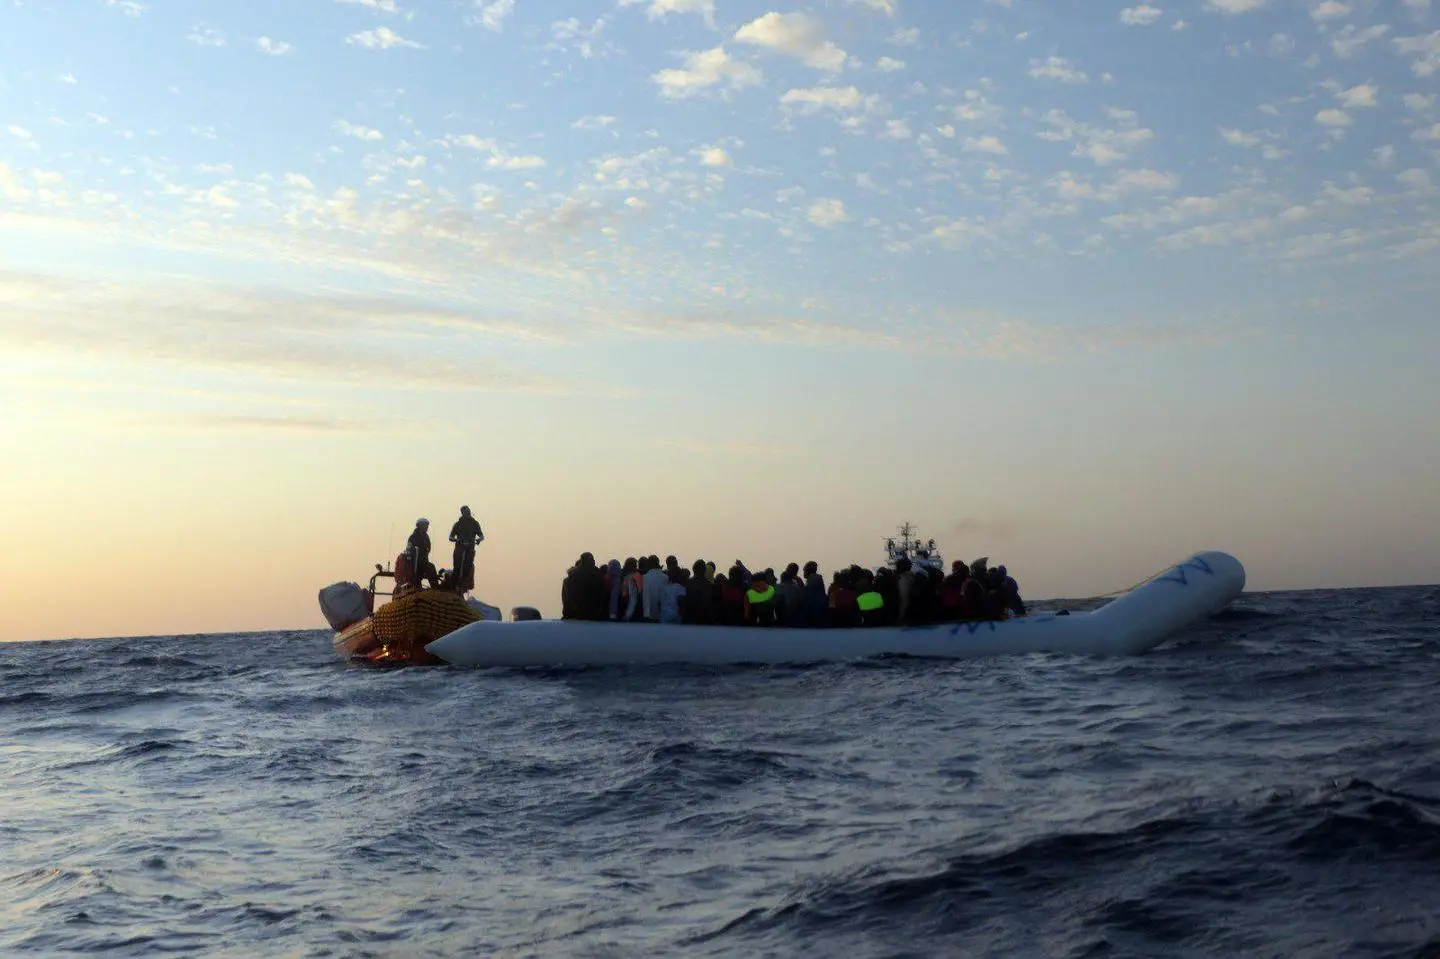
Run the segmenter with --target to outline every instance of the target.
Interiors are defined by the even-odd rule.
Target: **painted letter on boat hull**
[[[888,654],[951,658],[974,658],[1012,653],[1049,652],[1094,655],[1136,654],[1151,648],[1173,634],[1223,609],[1243,591],[1245,571],[1236,558],[1221,552],[1201,552],[1093,612],[1068,615],[1041,614],[997,622],[950,623],[906,628],[784,629],[549,620],[511,623],[478,622],[463,627],[425,647],[431,654],[451,664],[480,667],[686,663],[709,664],[836,661]]]

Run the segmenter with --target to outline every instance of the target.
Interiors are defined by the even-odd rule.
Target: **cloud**
[[[876,63],[876,68],[882,72],[888,73],[900,71],[906,69],[907,63],[903,60],[896,59],[886,56],[882,56]]]
[[[1407,109],[1416,112],[1424,112],[1429,110],[1434,105],[1436,98],[1434,94],[1426,95],[1416,93],[1404,94],[1403,101]]]
[[[1343,110],[1332,108],[1320,110],[1315,116],[1315,121],[1324,126],[1335,128],[1346,127],[1352,124],[1352,118]]]
[[[1410,168],[1396,175],[1395,179],[1404,186],[1413,191],[1423,193],[1430,193],[1434,191],[1434,185],[1428,172],[1419,168]]]
[[[293,52],[293,47],[289,42],[278,41],[266,36],[261,36],[255,40],[256,49],[265,54],[273,56],[283,56]]]
[[[646,6],[647,18],[651,20],[665,19],[670,14],[699,14],[707,25],[713,29],[715,9],[714,0],[620,0],[620,7],[627,7],[642,4]]]
[[[1428,77],[1440,70],[1440,29],[1427,35],[1397,38],[1393,41],[1396,49],[1402,55],[1415,57],[1411,64],[1412,72],[1419,77]]]
[[[309,178],[303,175],[295,173],[286,173],[283,179],[283,183],[288,186],[309,191],[314,191],[314,184]]]
[[[805,13],[785,14],[770,12],[741,27],[733,37],[736,42],[750,44],[796,57],[809,66],[831,72],[840,71],[846,63],[847,53],[832,42],[824,39],[822,23],[817,18]]]
[[[380,131],[363,126],[350,124],[347,120],[336,120],[332,127],[337,133],[367,141],[377,141],[385,139]]]
[[[918,28],[912,27],[896,29],[889,39],[890,43],[901,46],[913,46],[917,45],[921,36],[921,32]]]
[[[1339,0],[1323,0],[1310,8],[1310,15],[1315,20],[1321,22],[1348,17],[1352,11],[1349,5]]]
[[[363,6],[380,13],[395,14],[399,13],[400,9],[394,0],[337,0],[337,2],[355,4]]]
[[[727,167],[732,165],[732,160],[728,153],[721,147],[709,147],[700,152],[701,161],[702,165],[712,167]]]
[[[1089,82],[1088,75],[1074,66],[1064,58],[1052,55],[1043,61],[1037,60],[1031,60],[1028,75],[1037,79],[1052,79],[1067,84],[1084,84]]]
[[[322,434],[370,432],[374,427],[369,421],[363,422],[336,417],[229,414],[213,413],[181,414],[162,414],[140,420],[131,425],[181,429],[192,429],[207,432],[215,430],[263,431],[312,435]]]
[[[537,155],[512,156],[497,152],[488,159],[486,164],[487,168],[512,171],[519,170],[527,170],[545,167],[547,163],[545,159]]]
[[[669,99],[683,99],[702,93],[717,85],[738,89],[759,84],[763,78],[761,71],[749,63],[732,58],[721,45],[705,51],[684,53],[684,69],[671,68],[659,71],[650,78],[660,87],[662,97]]]
[[[18,125],[12,124],[6,128],[10,135],[20,140],[28,142],[33,141],[33,134],[27,129]]]
[[[897,13],[897,0],[847,0],[853,5],[859,5],[889,17],[894,17]]]
[[[818,109],[849,110],[859,109],[866,101],[855,86],[840,88],[832,87],[800,88],[788,90],[781,98],[781,103],[787,106],[794,106],[806,111]]]
[[[1375,25],[1361,29],[1352,24],[1348,24],[1332,36],[1332,48],[1337,57],[1346,59],[1354,55],[1365,45],[1374,40],[1384,37],[1389,31],[1389,26],[1383,24]]]
[[[1003,143],[996,137],[991,134],[976,138],[966,138],[961,149],[967,152],[977,152],[995,155],[1008,155],[1009,151]]]
[[[824,228],[831,228],[845,222],[848,218],[843,200],[831,198],[822,198],[812,203],[807,210],[807,218],[811,223]]]
[[[1125,8],[1120,11],[1119,18],[1122,24],[1134,26],[1142,26],[1154,24],[1163,14],[1163,10],[1143,3],[1135,7]]]
[[[0,300],[26,304],[23,310],[0,310],[0,344],[10,351],[40,352],[73,359],[100,358],[151,367],[156,363],[287,381],[361,387],[367,390],[545,394],[558,395],[572,391],[574,383],[487,359],[466,349],[452,334],[458,329],[497,338],[529,339],[523,324],[478,310],[460,310],[399,298],[333,295],[316,296],[199,285],[111,285],[0,273]]]
[[[117,9],[127,17],[136,18],[140,16],[148,7],[132,0],[104,0],[105,6]]]
[[[1378,88],[1371,84],[1361,84],[1336,93],[1336,97],[1340,102],[1341,106],[1347,109],[1372,108],[1378,106],[1377,98]]]
[[[612,115],[584,116],[571,124],[572,129],[587,131],[596,131],[604,129],[616,123],[618,119]]]
[[[201,24],[193,27],[187,37],[189,41],[199,46],[218,47],[226,47],[228,42],[224,32],[216,28]]]
[[[502,32],[505,21],[513,12],[515,5],[515,0],[494,0],[488,3],[483,0],[475,0],[475,5],[479,9],[478,22],[487,29],[496,32]]]
[[[1245,13],[1260,9],[1266,5],[1267,0],[1206,0],[1206,7],[1211,10],[1229,15]]]
[[[1108,165],[1126,158],[1129,154],[1154,138],[1153,131],[1139,124],[1137,115],[1130,111],[1111,108],[1109,116],[1118,123],[1118,127],[1102,127],[1077,121],[1058,109],[1049,111],[1042,117],[1048,128],[1037,135],[1043,140],[1073,143],[1072,156],[1086,158],[1099,165]]]
[[[1176,189],[1179,185],[1178,176],[1150,169],[1122,170],[1116,177],[1114,184],[1117,189],[1123,191],[1143,191],[1166,192]]]
[[[374,29],[362,31],[345,37],[345,43],[368,49],[390,49],[396,47],[416,49],[425,49],[424,45],[404,38],[387,27],[379,27]]]

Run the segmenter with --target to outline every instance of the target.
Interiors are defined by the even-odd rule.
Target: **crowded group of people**
[[[813,560],[802,567],[792,562],[777,576],[773,568],[753,572],[737,559],[727,571],[717,571],[716,564],[699,559],[686,569],[671,555],[662,563],[657,556],[611,560],[602,568],[588,551],[568,570],[562,588],[562,618],[576,620],[800,628],[832,628],[924,625],[933,623],[1004,619],[1027,612],[1016,582],[1003,566],[989,567],[985,560],[952,563],[948,575],[942,569],[903,558],[874,571],[857,565],[834,571],[828,585]]]

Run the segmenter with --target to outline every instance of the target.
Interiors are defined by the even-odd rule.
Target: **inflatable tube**
[[[1067,615],[1041,614],[1001,621],[950,623],[905,628],[785,629],[579,621],[476,622],[429,644],[426,651],[449,664],[479,667],[687,663],[704,664],[808,662],[854,659],[889,654],[947,658],[973,658],[1015,653],[1046,652],[1104,656],[1142,653],[1184,628],[1220,611],[1242,592],[1246,578],[1242,565],[1228,553],[1201,552],[1092,612]]]

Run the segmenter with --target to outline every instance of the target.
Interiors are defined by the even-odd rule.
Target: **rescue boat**
[[[890,655],[960,659],[1035,652],[1103,656],[1140,654],[1223,609],[1243,592],[1246,576],[1241,562],[1224,552],[1207,551],[1196,554],[1089,612],[1035,614],[998,621],[978,621],[889,628],[797,629],[626,623],[534,619],[509,623],[480,621],[463,625],[423,647],[427,654],[448,664],[475,667],[528,667],[567,665],[710,664],[820,662]]]
[[[378,564],[366,590],[351,582],[335,583],[319,592],[320,608],[336,634],[332,643],[337,653],[348,660],[373,665],[439,665],[445,663],[426,651],[426,645],[462,627],[488,618],[499,619],[500,610],[463,595],[462,591],[447,587],[424,589],[411,581],[400,558],[393,571]],[[379,580],[387,578],[396,581],[391,592],[377,590]],[[388,601],[375,608],[376,597],[388,597]]]

